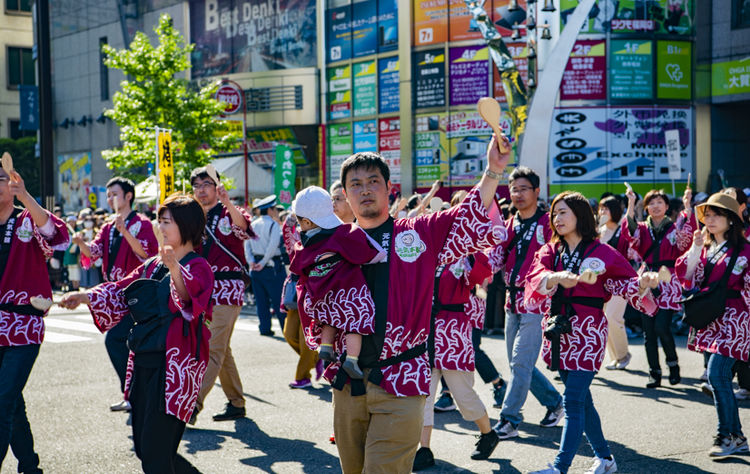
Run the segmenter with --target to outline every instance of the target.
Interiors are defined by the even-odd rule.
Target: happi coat
[[[740,291],[741,298],[728,298],[725,302],[724,314],[703,329],[689,328],[688,348],[697,352],[705,352],[716,353],[739,360],[748,361],[750,350],[750,315],[748,311],[750,304],[750,272],[748,265],[750,258],[750,244],[745,243],[729,276],[727,289]],[[709,256],[715,257],[714,252],[720,249],[703,246],[698,253],[693,249],[677,259],[676,272],[686,290],[703,287],[702,291],[706,291],[708,286],[722,278],[735,250],[730,248],[719,257],[709,275],[704,275]],[[693,260],[694,271],[691,277],[687,276],[689,260]]]
[[[168,306],[171,312],[179,312],[181,317],[174,318],[168,329],[166,347],[165,401],[166,413],[186,422],[190,419],[197,400],[198,394],[208,362],[210,331],[204,326],[201,331],[200,350],[196,359],[198,324],[204,324],[212,318],[212,294],[214,283],[213,273],[207,261],[200,257],[196,257],[180,268],[186,288],[191,297],[190,301],[182,301],[175,289],[174,284],[170,279],[170,300]],[[96,326],[100,331],[104,332],[112,328],[124,317],[130,317],[129,310],[123,291],[130,283],[140,278],[150,278],[155,272],[162,258],[157,257],[147,270],[145,263],[121,280],[101,284],[88,291],[90,302],[89,307]],[[134,368],[134,354],[130,351],[125,388],[125,395],[127,399]],[[183,336],[183,321],[189,322],[188,336]],[[197,316],[204,314],[204,321]]]
[[[213,273],[226,272],[240,273],[246,271],[244,267],[247,263],[244,248],[244,241],[256,237],[250,225],[252,218],[244,209],[238,209],[249,226],[244,230],[234,224],[228,210],[222,203],[217,203],[207,214],[206,226],[224,247],[233,254],[240,264],[231,257],[214,242],[212,237],[207,232],[202,245],[194,250],[209,262]],[[227,278],[219,274],[214,280],[213,305],[226,305],[243,306],[244,300],[245,284],[240,276]],[[206,247],[210,250],[204,255]]]
[[[16,217],[11,216],[5,229],[5,233],[0,236],[0,245],[5,246],[10,245],[10,254],[0,282],[0,304],[23,305],[30,305],[30,298],[35,297],[51,299],[52,293],[46,261],[57,250],[67,250],[70,240],[65,222],[48,212],[49,219],[43,227],[37,227],[28,210],[15,208]],[[16,346],[34,344],[41,344],[44,338],[45,326],[42,317],[0,309],[0,346]]]
[[[119,280],[129,275],[132,271],[158,252],[158,243],[150,219],[132,210],[125,220],[126,228],[140,243],[148,257],[143,259],[136,255],[125,238],[121,236],[116,229],[113,221],[107,222],[89,245],[91,257],[81,256],[81,263],[83,268],[88,269],[95,260],[102,259],[102,272],[104,281],[110,282]],[[116,255],[111,255],[114,250],[114,243],[119,238],[120,244]]]
[[[473,328],[482,329],[486,307],[485,301],[472,294],[472,290],[493,275],[487,256],[479,251],[471,257],[462,257],[454,263],[442,265],[438,288],[438,294],[441,305],[463,305],[463,311],[454,311],[442,309],[435,315],[434,356],[434,367],[438,369],[473,372],[475,368],[475,354],[472,341],[472,332]]]
[[[588,269],[594,272],[597,276],[596,282],[592,285],[580,283],[570,289],[561,289],[567,297],[578,296],[600,298],[607,302],[613,294],[621,296],[637,309],[648,314],[654,314],[656,306],[649,290],[641,292],[637,274],[627,260],[616,250],[595,240],[589,246],[583,254],[578,274]],[[571,318],[572,332],[560,335],[560,369],[567,370],[598,371],[603,361],[608,334],[607,320],[602,309],[573,303],[574,314]],[[563,244],[550,242],[536,254],[527,278],[525,293],[527,307],[544,313],[543,328],[549,318],[551,298],[560,288],[546,289],[546,279],[552,273],[564,270],[563,259],[559,258],[555,266],[555,252]],[[545,337],[543,341],[543,358],[549,367],[551,364],[551,342]]]

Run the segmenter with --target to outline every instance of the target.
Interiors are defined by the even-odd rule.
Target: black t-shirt
[[[389,278],[389,263],[388,258],[385,262],[361,266],[366,283],[372,295],[375,305],[375,334],[363,336],[359,362],[363,366],[373,366],[378,360],[384,344],[387,319]],[[375,228],[364,230],[367,234],[382,246],[389,257],[394,225],[394,219],[390,216],[384,223]]]
[[[5,271],[10,254],[14,228],[16,221],[22,210],[19,208],[14,208],[11,214],[4,224],[0,224],[0,267]],[[3,271],[0,271],[0,278],[3,274]]]

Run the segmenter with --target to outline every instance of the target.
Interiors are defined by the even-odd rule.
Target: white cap
[[[295,200],[292,203],[292,212],[299,218],[307,218],[319,227],[326,229],[332,229],[344,223],[335,215],[330,194],[323,188],[316,186],[310,186],[297,193]]]

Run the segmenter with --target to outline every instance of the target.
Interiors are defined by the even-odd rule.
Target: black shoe
[[[273,330],[271,330],[267,332],[260,332],[260,335],[263,336],[273,337],[275,334]]]
[[[656,388],[661,386],[661,372],[660,370],[658,371],[650,371],[650,373],[648,381],[646,385],[646,388]]]
[[[194,426],[196,424],[197,420],[198,410],[196,409],[194,409],[188,422],[188,425]]]
[[[487,433],[481,434],[476,444],[476,448],[471,455],[471,459],[476,460],[483,460],[488,459],[496,447],[500,440],[497,433],[493,430],[491,430]]]
[[[413,471],[417,471],[422,470],[435,465],[434,457],[432,451],[427,447],[422,447],[418,449],[415,457],[413,465]]]
[[[231,402],[227,402],[226,406],[224,411],[213,415],[213,421],[226,421],[239,419],[245,417],[246,411],[244,407],[236,407],[231,404]]]
[[[680,371],[679,365],[675,364],[674,366],[669,366],[669,382],[671,385],[675,385],[679,384],[681,380]]]

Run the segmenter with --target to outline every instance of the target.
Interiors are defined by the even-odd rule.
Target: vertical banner
[[[294,161],[292,150],[286,145],[277,145],[275,148],[275,193],[278,197],[279,204],[286,209],[290,207],[295,194],[296,165]]]
[[[160,204],[171,194],[175,191],[174,174],[174,168],[173,157],[171,147],[171,130],[161,129],[157,127],[156,133],[158,160],[159,184],[159,202]]]
[[[415,52],[413,58],[414,108],[442,107],[445,106],[445,59],[444,48],[420,52]]]
[[[450,105],[473,105],[481,98],[488,95],[489,79],[489,48],[485,46],[469,46],[463,47],[450,48],[449,52],[450,64]]]
[[[378,52],[385,52],[397,49],[398,43],[398,6],[397,8],[398,0],[378,0]]]
[[[414,0],[414,32],[413,45],[420,46],[446,42],[448,37],[448,9],[447,0]]]
[[[692,66],[691,43],[683,41],[657,41],[657,99],[677,99],[690,100],[692,96]]]
[[[400,186],[401,180],[400,145],[400,122],[398,118],[385,118],[379,120],[379,135],[378,146],[379,152],[388,164],[391,176],[390,177],[391,184]]]
[[[352,55],[354,58],[377,53],[378,36],[377,38],[377,0],[354,0],[352,7]]]
[[[578,40],[575,44],[564,72],[560,89],[560,100],[606,100],[606,61],[605,46],[606,40]]]
[[[377,152],[377,126],[375,120],[366,120],[366,121],[353,122],[354,135],[353,144],[353,153],[364,152]]]
[[[325,12],[328,18],[327,39],[327,62],[333,62],[351,59],[352,41],[352,8],[348,0],[334,0],[332,6]]]
[[[378,59],[378,69],[379,89],[378,93],[379,113],[383,114],[395,112],[399,110],[400,97],[399,88],[399,63],[397,55],[392,57],[382,58]]]
[[[681,150],[680,143],[680,130],[671,129],[664,132],[666,149],[667,149],[667,158],[669,169],[668,173],[670,180],[677,180],[681,178],[681,161],[680,154]]]
[[[614,40],[610,41],[609,90],[611,99],[653,99],[653,65],[652,40]]]
[[[38,89],[36,85],[19,85],[20,105],[20,117],[19,130],[25,130],[34,131],[39,129],[39,106]]]
[[[416,115],[415,140],[414,146],[416,159],[416,188],[429,188],[435,180],[447,181],[449,176],[448,157],[448,144],[446,135],[447,121],[447,113],[436,113],[432,114]]]
[[[376,63],[374,60],[366,62],[353,64],[354,87],[353,90],[353,116],[358,117],[377,114],[376,103]]]
[[[507,46],[512,56],[514,62],[519,72],[524,85],[528,85],[528,67],[529,61],[527,56],[528,54],[528,48],[526,43],[508,43]],[[493,93],[496,100],[501,103],[507,103],[507,98],[506,98],[503,86],[498,69],[492,65],[493,77]]]
[[[351,77],[351,65],[333,67],[328,69],[328,104],[329,118],[333,120],[351,117],[352,110],[351,95],[352,82]]]

